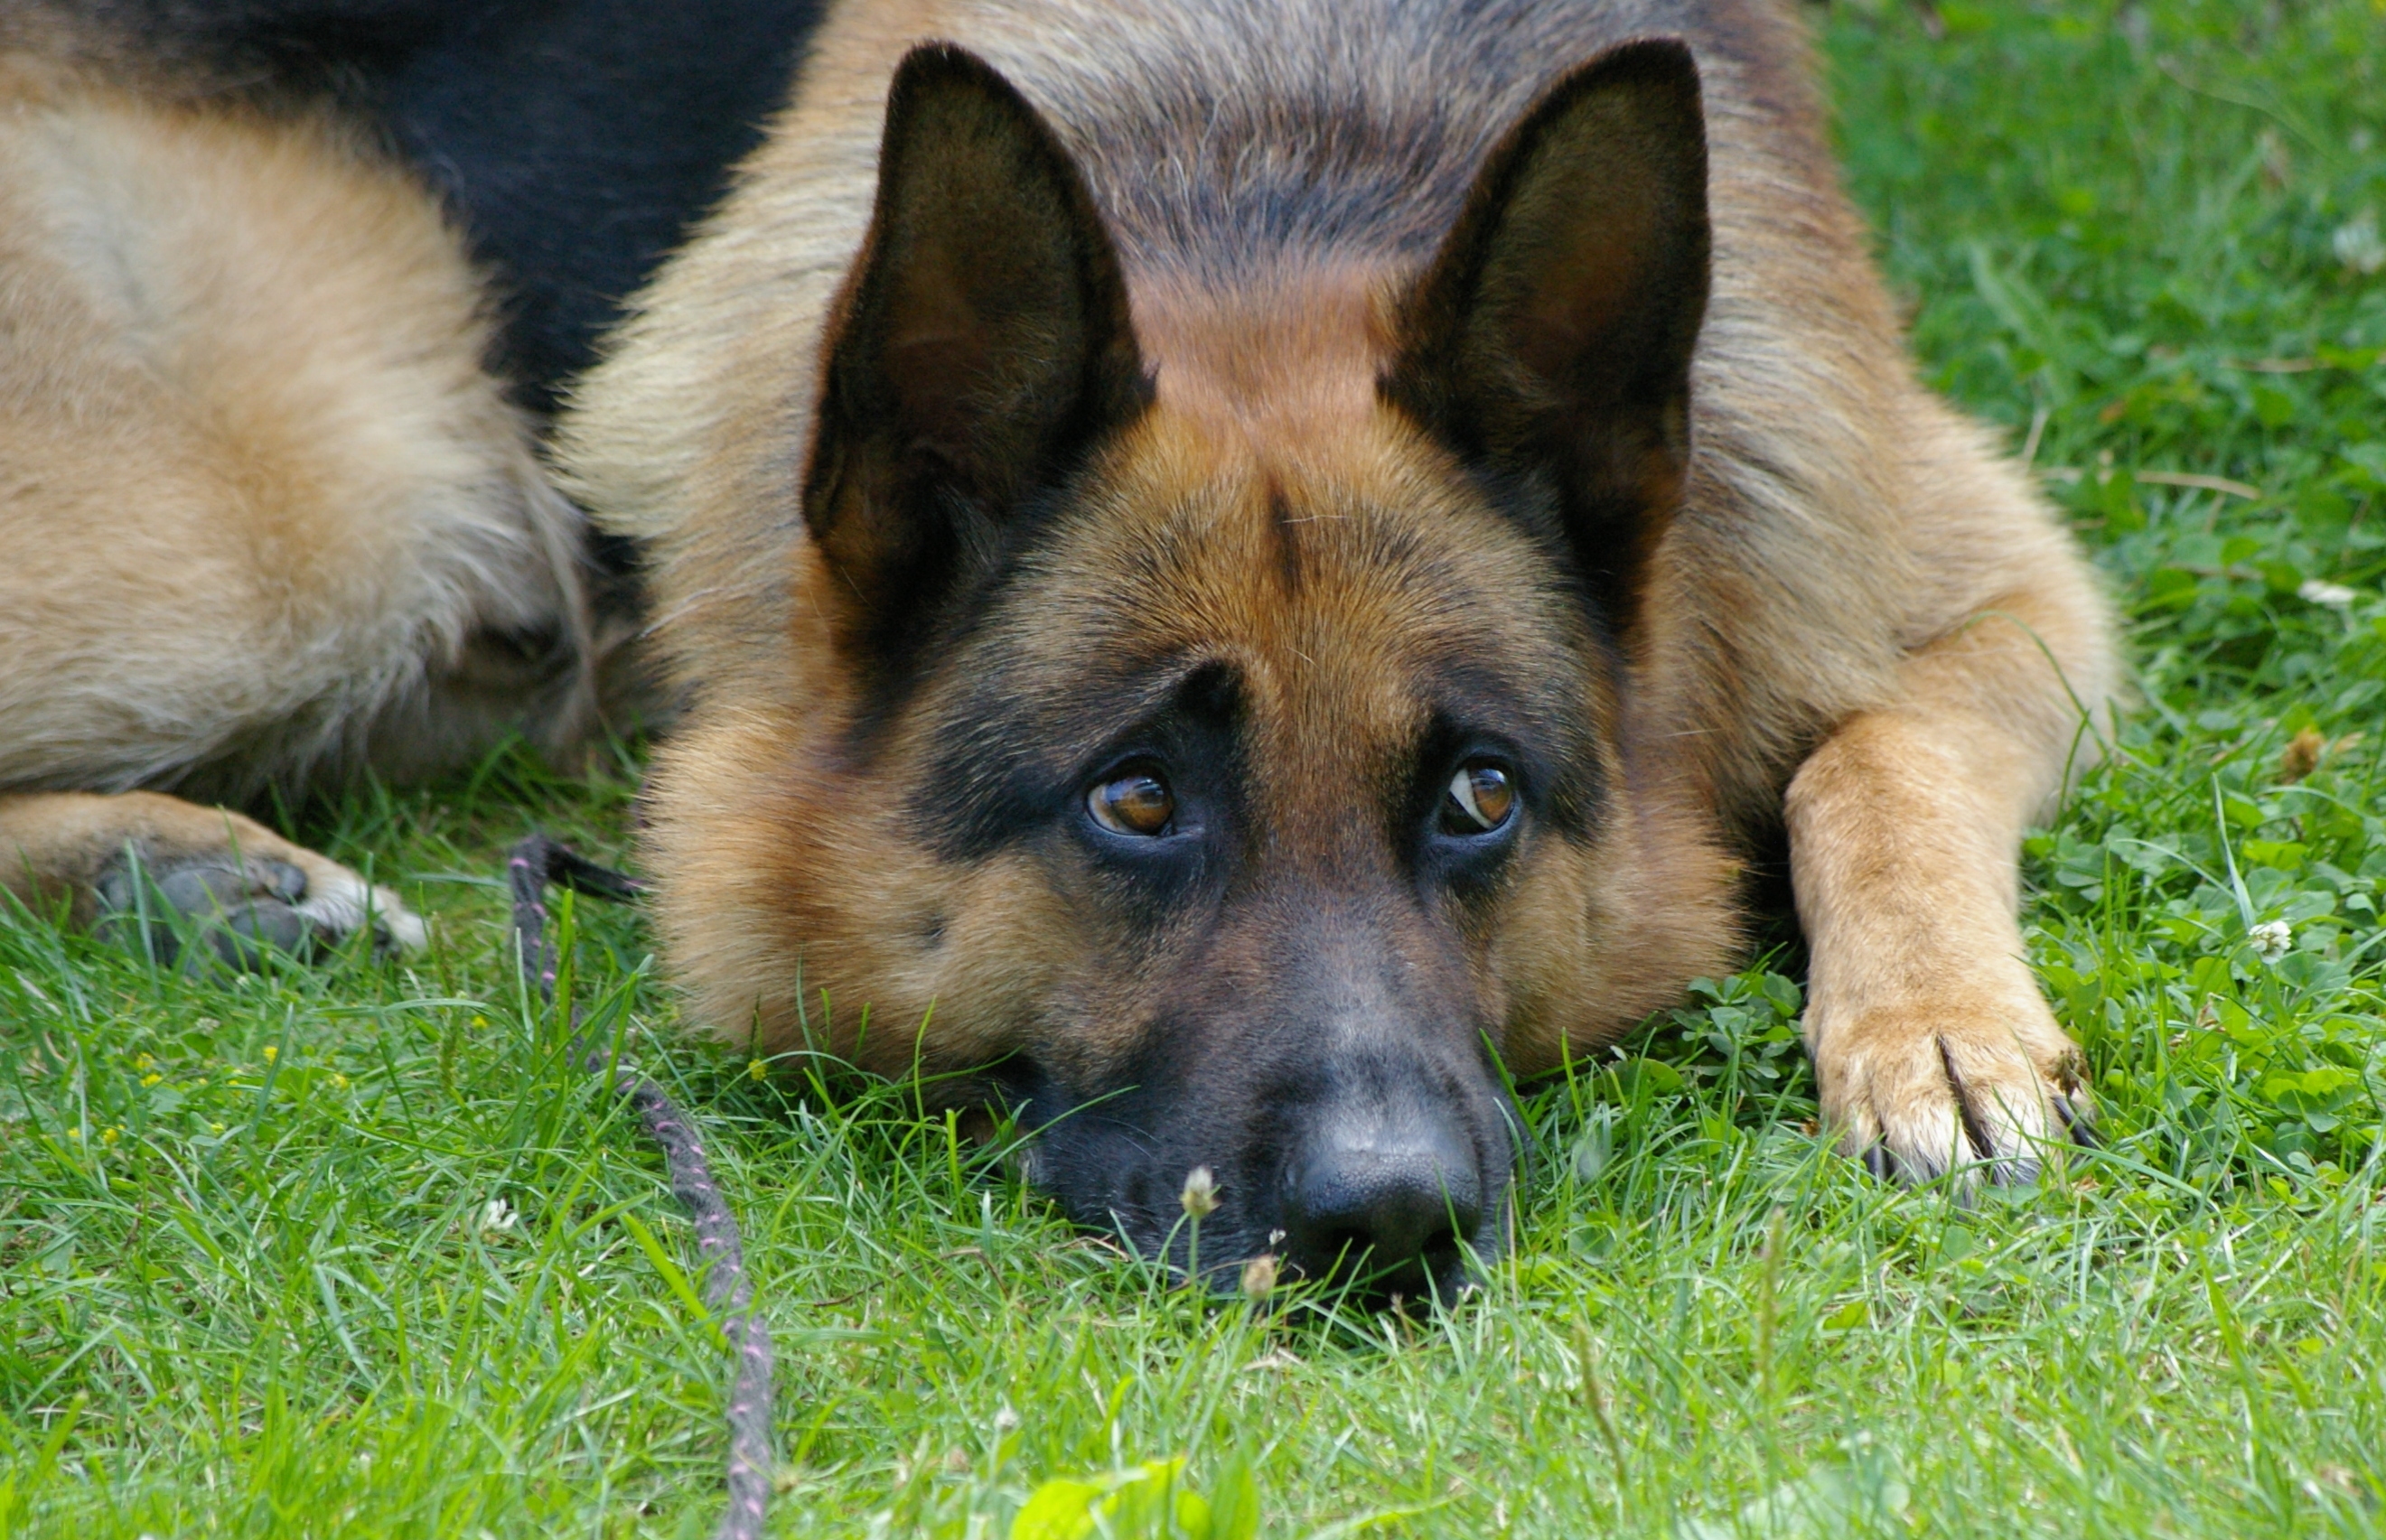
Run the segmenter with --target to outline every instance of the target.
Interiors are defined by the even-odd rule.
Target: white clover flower
[[[2339,608],[2348,608],[2359,596],[2357,591],[2344,585],[2318,579],[2310,579],[2303,582],[2298,591],[2299,597],[2308,603]]]
[[[490,1199],[480,1214],[479,1227],[483,1234],[495,1234],[513,1230],[519,1217],[503,1196]]]
[[[2386,241],[2381,239],[2377,213],[2367,210],[2335,231],[2331,239],[2332,253],[2346,269],[2364,277],[2386,270]]]
[[[2249,933],[2249,941],[2265,964],[2276,965],[2292,948],[2293,937],[2291,925],[2286,920],[2269,920],[2254,925]]]

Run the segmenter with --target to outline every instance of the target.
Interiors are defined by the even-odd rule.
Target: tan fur
[[[234,798],[374,771],[406,777],[453,766],[517,729],[561,744],[586,727],[591,707],[576,513],[545,482],[524,423],[481,365],[489,337],[476,275],[429,194],[323,123],[169,103],[20,56],[0,56],[0,799],[12,792],[170,786]],[[81,803],[78,825],[110,850],[154,819],[154,804],[111,821]],[[10,803],[12,831],[68,803]],[[55,839],[22,845],[69,858]]]
[[[1712,162],[1714,291],[1695,365],[1695,454],[1686,504],[1656,550],[1629,668],[1612,702],[1614,806],[1589,851],[1547,850],[1469,946],[1479,994],[1501,1004],[1509,1065],[1528,1074],[1605,1041],[1734,955],[1742,854],[1786,816],[1815,967],[1809,1032],[1828,1107],[1853,1147],[1879,1139],[1907,1171],[1940,1170],[1958,1146],[1948,1066],[1987,1107],[1999,1158],[2051,1128],[2050,1094],[2077,1094],[2076,1061],[2019,961],[2013,854],[2021,825],[2088,753],[2116,673],[2104,609],[2076,550],[2017,470],[1916,382],[1826,155],[1795,20],[1765,4],[1545,6],[1530,14],[1526,43],[1486,61],[1465,38],[1414,38],[1394,1],[1211,8],[1135,0],[921,0],[840,8],[818,37],[792,106],[708,230],[664,270],[580,395],[562,436],[572,485],[613,529],[654,542],[658,610],[695,710],[654,770],[650,853],[668,957],[706,1027],[774,1047],[803,1035],[888,1069],[921,1050],[956,1066],[1061,1030],[1023,1015],[1026,1002],[1093,992],[1080,1032],[1135,1014],[1146,980],[1078,986],[1104,966],[1104,916],[1001,861],[973,872],[936,860],[906,830],[901,788],[853,784],[835,748],[856,706],[829,639],[837,595],[798,511],[825,328],[869,218],[887,77],[913,43],[946,38],[984,56],[1050,119],[1111,224],[1158,402],[1092,477],[1121,541],[1187,558],[1208,586],[1121,581],[1136,560],[1082,535],[1045,558],[1031,587],[1055,645],[1136,644],[1176,624],[1264,681],[1262,718],[1299,772],[1271,790],[1285,830],[1326,828],[1402,700],[1378,687],[1420,650],[1517,645],[1537,590],[1484,522],[1479,566],[1454,580],[1483,609],[1421,618],[1378,554],[1402,532],[1492,519],[1434,445],[1376,398],[1393,310],[1490,144],[1559,71],[1637,34],[1687,34],[1700,55]],[[1254,179],[1325,148],[1293,106],[1313,74],[1390,119],[1432,101],[1459,127],[1368,223],[1266,248],[1248,270],[1172,225],[1172,198],[1204,177]],[[798,999],[798,982],[838,1001],[833,1031]],[[875,1011],[870,1043],[850,1035],[863,1000]],[[1212,168],[1213,144],[1253,163]]]

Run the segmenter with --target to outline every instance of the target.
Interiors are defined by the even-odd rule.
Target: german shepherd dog
[[[551,445],[568,494],[640,551],[679,725],[653,759],[646,839],[662,949],[696,1024],[764,1052],[823,1051],[1017,1117],[1034,1175],[1078,1219],[1182,1263],[1180,1193],[1207,1171],[1204,1268],[1267,1254],[1312,1277],[1363,1269],[1381,1288],[1446,1290],[1500,1240],[1516,1150],[1501,1087],[1601,1045],[1744,951],[1756,869],[1781,837],[1810,958],[1807,1039],[1838,1138],[1885,1175],[2021,1180],[2091,1118],[2080,1061],[2029,976],[2016,923],[2018,834],[2092,750],[2116,678],[2106,613],[2086,565],[2016,466],[1916,382],[1829,161],[1796,16],[1766,0],[880,0],[835,7],[808,44],[789,106],[575,384]],[[92,891],[123,828],[84,833],[37,803],[0,816],[51,883]],[[6,720],[54,696],[9,656]],[[558,569],[525,557],[490,594],[520,604]],[[74,538],[57,558],[77,570],[114,558]],[[341,425],[391,445],[406,435],[371,418]]]

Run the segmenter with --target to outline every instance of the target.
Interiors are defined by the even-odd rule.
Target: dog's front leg
[[[36,904],[64,900],[73,920],[140,925],[146,945],[173,952],[182,931],[195,928],[227,961],[244,961],[262,941],[286,952],[340,938],[368,924],[381,943],[411,948],[425,940],[424,925],[388,889],[373,887],[350,869],[284,839],[243,815],[157,794],[137,792],[114,795],[69,793],[0,794],[0,891]]]
[[[2091,595],[2058,582],[2048,592],[2011,595],[1905,659],[1896,700],[1848,719],[1808,758],[1790,784],[1786,807],[1797,908],[1812,951],[1806,1033],[1826,1112],[1847,1149],[1883,1173],[1917,1181],[1977,1161],[1997,1181],[2028,1181],[2050,1144],[2086,1137],[2091,1111],[2081,1053],[2055,1021],[2025,959],[2017,919],[2017,845],[2027,821],[2093,750],[2080,701],[2100,705],[2106,668],[2101,615]]]

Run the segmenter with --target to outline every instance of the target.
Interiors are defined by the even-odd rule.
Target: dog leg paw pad
[[[254,858],[236,860],[197,859],[154,869],[133,860],[121,862],[103,876],[95,888],[102,913],[100,931],[116,936],[159,965],[196,970],[217,965],[248,972],[263,968],[270,956],[305,957],[319,938],[318,929],[295,906],[308,891],[305,870],[290,862]]]

